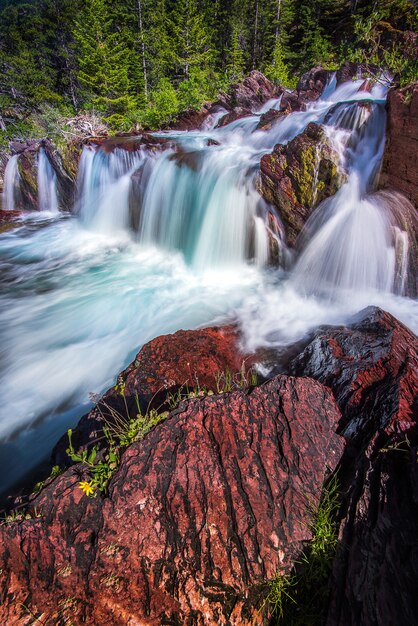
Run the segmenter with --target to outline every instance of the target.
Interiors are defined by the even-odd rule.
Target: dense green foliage
[[[403,84],[417,76],[417,40],[412,32],[418,30],[418,13],[413,0],[383,0],[373,3],[366,0],[118,0],[4,0],[0,5],[0,130],[4,137],[45,132],[44,116],[56,111],[65,116],[84,110],[95,110],[111,127],[128,128],[135,124],[157,126],[175,117],[179,110],[197,106],[254,68],[261,69],[272,79],[288,86],[294,86],[295,77],[316,64],[333,67],[346,60],[387,66]],[[39,116],[34,126],[33,111]]]

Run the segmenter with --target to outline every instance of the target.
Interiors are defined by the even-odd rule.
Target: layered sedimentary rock
[[[341,416],[330,392],[317,382],[280,376],[249,393],[239,391],[190,401],[125,452],[106,499],[88,499],[77,486],[84,473],[77,465],[51,484],[32,505],[34,519],[1,527],[0,580],[1,603],[0,614],[3,623],[18,624],[25,616],[24,606],[33,614],[50,620],[71,619],[73,623],[116,624],[262,624],[262,614],[256,611],[257,599],[253,587],[273,576],[278,569],[289,565],[310,537],[309,521],[319,497],[327,468],[332,471],[341,457],[344,442],[334,431]]]
[[[299,377],[281,375],[258,387],[184,401],[142,440],[127,447],[106,498],[86,498],[77,483],[88,476],[81,464],[69,468],[30,503],[30,519],[0,527],[0,617],[6,624],[24,624],[27,614],[51,623],[138,624],[261,624],[267,616],[259,610],[264,581],[280,570],[287,571],[310,539],[310,523],[326,474],[337,469],[341,491],[340,542],[334,567],[327,626],[370,626],[378,624],[415,623],[416,538],[418,534],[417,409],[417,338],[389,314],[370,307],[348,327],[325,327],[317,330],[299,355],[293,358],[288,368]],[[149,342],[119,379],[126,392],[150,394],[165,386],[198,378],[210,387],[220,366],[238,364],[235,329],[226,328],[178,333]]]
[[[345,179],[345,175],[338,167],[339,159],[338,155],[332,147],[323,128],[319,125],[311,123],[303,132],[286,145],[277,144],[272,153],[264,156],[261,161],[260,176],[258,182],[258,190],[265,200],[276,208],[285,227],[288,243],[293,246],[297,238],[308,218],[319,203],[326,198],[334,194]]]
[[[334,564],[331,599],[327,626],[371,626],[389,624],[417,624],[418,600],[415,592],[418,573],[417,548],[418,522],[418,340],[414,334],[387,313],[371,307],[350,328],[327,328],[319,330],[301,355],[293,361],[292,371],[313,377],[332,389],[342,413],[339,431],[346,438],[348,445],[339,476],[345,496],[341,513],[340,544]]]
[[[380,182],[383,187],[397,190],[406,195],[417,208],[418,206],[418,82],[402,89],[395,89],[390,91],[388,97],[388,112],[387,135],[385,151]]]

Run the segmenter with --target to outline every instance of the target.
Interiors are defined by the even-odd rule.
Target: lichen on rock
[[[303,132],[286,145],[277,144],[272,153],[264,156],[261,161],[260,175],[257,182],[258,190],[265,200],[276,208],[285,226],[288,245],[293,246],[306,221],[318,204],[328,197],[334,195],[346,178],[346,173],[338,166],[339,158],[337,153],[333,148],[324,128],[318,124],[310,123]]]

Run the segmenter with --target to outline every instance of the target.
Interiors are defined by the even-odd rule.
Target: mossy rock
[[[311,122],[303,132],[286,145],[276,145],[272,153],[264,156],[261,162],[261,168],[258,184],[258,190],[265,200],[276,208],[285,226],[288,245],[293,246],[305,223],[319,203],[336,193],[339,188],[347,179],[347,174],[339,167],[339,156],[332,146],[323,127]]]

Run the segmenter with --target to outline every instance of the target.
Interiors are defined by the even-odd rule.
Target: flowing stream
[[[0,372],[2,396],[0,411],[0,492],[11,487],[46,457],[57,439],[91,407],[90,395],[103,392],[144,343],[160,334],[236,319],[241,323],[247,348],[279,346],[299,339],[321,323],[342,323],[364,306],[378,304],[418,331],[418,306],[407,294],[416,284],[416,260],[411,253],[418,230],[414,211],[394,193],[372,193],[384,146],[386,86],[376,85],[370,94],[360,90],[361,81],[347,83],[337,88],[332,80],[319,101],[276,122],[269,131],[256,130],[262,113],[279,105],[279,100],[271,101],[256,114],[216,129],[222,110],[197,131],[154,134],[166,146],[128,151],[121,147],[110,150],[85,148],[80,162],[78,192],[72,216],[59,212],[56,177],[43,149],[38,158],[39,212],[26,216],[18,229],[0,236]],[[271,231],[268,206],[255,189],[260,159],[278,143],[287,143],[312,122],[323,124],[348,173],[348,181],[336,195],[316,208],[299,241],[296,254],[286,249],[284,233]],[[19,176],[17,158],[11,157],[6,174],[6,207],[12,209]],[[269,267],[270,237],[275,237],[286,267]]]

